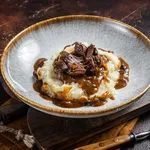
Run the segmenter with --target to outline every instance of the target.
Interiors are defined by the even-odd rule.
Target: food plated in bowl
[[[115,98],[116,89],[120,89],[126,86],[129,79],[129,66],[121,57],[117,57],[112,51],[107,51],[96,47],[92,44],[75,42],[71,45],[65,46],[63,50],[58,54],[53,54],[49,59],[43,58],[37,60],[34,65],[34,70],[33,74],[37,79],[33,86],[36,91],[39,92],[42,97],[46,99],[52,100],[53,103],[61,107],[73,108],[85,106],[99,106],[103,105],[110,99],[114,100]]]
[[[2,56],[1,67],[2,75],[6,83],[9,87],[19,99],[31,106],[41,111],[54,115],[68,117],[80,118],[100,116],[116,112],[126,107],[135,101],[143,94],[147,91],[149,87],[150,77],[150,67],[149,63],[150,51],[150,43],[149,39],[137,30],[130,26],[112,19],[102,17],[94,16],[78,15],[80,16],[65,16],[47,20],[36,24],[28,28],[23,31],[12,40],[6,47]],[[115,100],[109,100],[103,105],[96,107],[89,105],[84,106],[76,108],[66,108],[55,105],[52,101],[46,100],[40,96],[40,94],[33,89],[33,85],[36,81],[34,76],[33,78],[33,67],[36,61],[41,58],[45,58],[49,60],[50,57],[58,52],[62,51],[62,48],[69,44],[76,42],[74,41],[86,42],[90,45],[91,43],[94,44],[97,49],[100,48],[106,50],[114,51],[117,56],[121,56],[129,65],[130,69],[129,81],[126,87],[121,89],[116,90]]]

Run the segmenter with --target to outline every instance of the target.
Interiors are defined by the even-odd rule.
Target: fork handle
[[[92,144],[77,148],[73,149],[76,150],[106,150],[110,149],[117,148],[126,143],[132,142],[135,138],[133,134],[129,134],[131,135],[124,135],[120,136],[110,139],[99,142]]]

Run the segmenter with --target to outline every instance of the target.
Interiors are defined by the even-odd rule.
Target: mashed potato
[[[87,101],[96,97],[99,98],[105,97],[106,98],[114,97],[114,96],[116,92],[115,86],[117,83],[118,78],[119,80],[119,69],[121,64],[120,61],[117,56],[113,53],[101,50],[102,49],[97,49],[99,54],[101,54],[108,58],[108,62],[106,63],[106,67],[108,72],[105,80],[103,80],[98,88],[97,92],[93,94],[87,96],[87,95],[85,92],[78,83],[73,82],[71,83],[64,83],[56,77],[56,74],[55,76],[53,65],[52,65],[57,55],[54,55],[43,63],[45,64],[37,70],[38,80],[42,80],[43,83],[42,90],[45,93],[49,96],[53,98],[57,98],[57,99],[70,101],[79,100],[83,99]],[[70,53],[74,51],[74,45],[73,45],[64,49],[65,52],[66,50],[69,54]],[[84,45],[88,46],[87,42],[86,44],[85,42]],[[101,80],[101,76],[99,76],[99,80]]]

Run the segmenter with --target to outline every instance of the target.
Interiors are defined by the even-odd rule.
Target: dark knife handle
[[[13,121],[26,114],[29,107],[29,106],[25,104],[22,102],[19,102],[15,103],[9,104],[0,108],[0,120],[1,124],[7,124]]]

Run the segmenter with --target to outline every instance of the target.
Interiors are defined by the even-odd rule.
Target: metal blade
[[[150,135],[150,129],[149,131],[143,132],[135,135],[135,139],[137,142],[145,139],[149,137]]]

